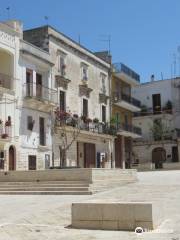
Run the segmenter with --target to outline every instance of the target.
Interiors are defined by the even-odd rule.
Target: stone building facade
[[[80,128],[80,132],[77,137],[68,150],[66,154],[66,161],[65,166],[94,167],[107,167],[109,168],[115,166],[114,161],[114,136],[112,136],[108,130],[110,121],[110,81],[109,76],[110,64],[93,53],[67,37],[52,27],[48,26],[28,30],[24,32],[24,39],[33,44],[48,52],[54,65],[52,68],[52,84],[58,93],[58,102],[57,106],[61,112],[64,112],[76,117],[81,120]],[[61,128],[55,124],[55,131],[53,137],[53,155],[52,166],[61,166],[60,148],[62,139]],[[66,131],[68,142],[71,142],[72,137],[71,134],[73,130],[72,126],[67,126]]]
[[[137,167],[146,169],[151,168],[161,168],[169,163],[178,163],[180,158],[179,134],[180,124],[179,118],[180,116],[179,108],[180,96],[180,80],[179,78],[156,81],[154,79],[153,75],[150,82],[144,83],[137,87],[133,88],[133,96],[142,100],[143,105],[141,107],[141,112],[136,114],[133,120],[134,125],[141,127],[142,131],[142,139],[135,141],[133,148],[134,166]]]
[[[57,101],[57,91],[51,88],[52,63],[49,54],[41,49],[36,47],[29,43],[23,40],[23,25],[18,21],[11,21],[0,24],[0,58],[1,62],[0,67],[0,170],[6,171],[9,170],[29,170],[44,169],[50,165],[50,160],[52,157],[52,135],[51,131],[52,119],[51,117],[53,108]]]

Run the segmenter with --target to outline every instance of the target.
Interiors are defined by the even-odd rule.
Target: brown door
[[[29,170],[36,170],[36,156],[34,155],[30,155],[28,156]]]
[[[172,149],[172,162],[179,162],[178,155],[178,147],[177,146],[173,146]]]
[[[122,151],[121,147],[122,145],[122,141],[120,136],[118,136],[115,140],[115,166],[116,168],[120,168],[124,167],[122,165]]]
[[[10,172],[11,170],[15,170],[15,148],[12,146],[10,146],[9,151],[9,168]]]
[[[89,143],[84,143],[84,167],[87,168],[95,168],[96,166],[96,155],[95,144]]]
[[[160,147],[153,149],[152,154],[152,162],[155,163],[155,167],[156,169],[161,168],[163,168],[163,162],[165,162],[166,158],[166,153],[165,149],[164,149]]]

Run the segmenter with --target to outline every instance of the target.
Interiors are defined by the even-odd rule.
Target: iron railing
[[[34,98],[40,101],[47,101],[52,103],[57,104],[57,91],[53,89],[49,88],[39,84],[31,83],[28,83],[24,84],[24,97],[29,98]]]
[[[160,114],[170,114],[174,113],[172,111],[172,109],[168,109],[154,110],[152,108],[148,108],[145,110],[143,110],[139,112],[135,112],[134,115],[134,117],[146,116]]]
[[[118,102],[123,100],[124,101],[129,103],[137,107],[140,107],[141,106],[141,102],[138,100],[130,96],[123,93],[116,92],[115,91],[113,95],[114,101],[114,102]]]
[[[121,73],[121,72],[126,74],[127,75],[138,82],[140,82],[140,75],[138,74],[134,71],[125,65],[126,64],[120,63],[115,63],[114,65],[113,63],[113,68],[115,73]]]

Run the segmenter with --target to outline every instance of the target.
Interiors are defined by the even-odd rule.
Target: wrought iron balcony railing
[[[148,116],[152,115],[161,114],[171,114],[173,113],[172,109],[167,109],[153,110],[152,108],[148,108],[145,110],[143,110],[139,112],[134,113],[134,117]]]
[[[138,74],[134,71],[125,65],[126,64],[120,63],[115,63],[114,65],[113,63],[113,68],[115,73],[121,73],[121,72],[126,74],[127,75],[138,82],[140,82],[140,75]]]
[[[116,92],[115,91],[113,95],[114,101],[114,102],[118,102],[123,100],[124,101],[129,103],[137,107],[140,107],[141,106],[141,102],[138,100],[128,95],[122,93]]]
[[[53,89],[49,88],[39,84],[31,83],[28,83],[24,84],[24,97],[29,98],[34,98],[40,101],[45,101],[56,104],[57,102],[57,91]]]

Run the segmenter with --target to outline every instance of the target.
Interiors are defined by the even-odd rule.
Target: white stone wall
[[[133,149],[133,156],[134,160],[139,160],[139,168],[151,168],[152,166],[152,153],[153,149],[157,148],[158,147],[164,148],[166,152],[166,162],[172,162],[172,149],[173,146],[177,146],[177,144],[172,142],[167,143],[157,142],[145,143],[141,142],[141,143],[134,144]],[[171,157],[168,157],[169,154]]]
[[[68,89],[66,92],[66,103],[67,111],[78,114],[80,117],[82,114],[82,100],[86,96],[79,96],[79,84],[82,84],[81,68],[81,64],[84,63],[88,66],[88,87],[94,90],[90,94],[88,107],[89,113],[89,117],[93,119],[93,118],[97,118],[101,121],[101,104],[99,104],[99,93],[102,93],[101,88],[102,88],[100,75],[102,73],[106,75],[106,93],[109,97],[109,86],[108,71],[108,67],[102,67],[101,64],[89,59],[86,54],[81,55],[71,49],[64,46],[55,42],[50,41],[50,53],[54,62],[57,63],[53,69],[53,78],[54,80],[58,69],[57,52],[60,50],[66,54],[65,60],[66,64],[66,78],[72,81],[68,85]],[[109,100],[106,106],[106,113],[107,121],[109,121],[110,114],[109,111]]]

